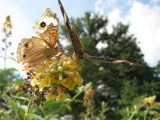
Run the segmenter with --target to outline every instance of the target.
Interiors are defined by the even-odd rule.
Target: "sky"
[[[145,61],[152,67],[157,65],[157,63],[160,59],[160,54],[159,56],[160,50],[160,0],[61,0],[62,3],[69,17],[73,17],[75,18],[84,16],[85,11],[93,11],[103,15],[107,16],[109,21],[107,27],[108,32],[112,33],[112,26],[118,24],[116,23],[121,22],[124,24],[129,25],[129,34],[133,34],[137,39],[138,46],[140,47],[144,56]],[[16,58],[16,53],[18,44],[22,38],[29,38],[32,36],[37,36],[32,27],[34,23],[44,12],[49,7],[52,11],[56,13],[60,20],[60,23],[63,23],[62,15],[57,0],[0,0],[0,30],[2,30],[2,23],[4,22],[7,15],[10,15],[13,23],[13,34],[9,41],[11,41],[13,45],[8,52],[13,51],[15,52],[14,58]],[[7,60],[7,67],[15,67],[22,70],[22,66],[11,60]],[[3,68],[3,59],[0,59],[0,68]],[[0,40],[4,37],[1,32],[0,34]],[[0,46],[2,44],[0,41]],[[0,52],[1,55],[1,49]]]

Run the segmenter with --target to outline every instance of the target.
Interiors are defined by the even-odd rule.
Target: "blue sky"
[[[5,0],[5,3],[7,3],[11,5],[12,6],[16,6],[16,8],[20,10],[24,15],[25,16],[29,18],[34,21],[36,19],[44,12],[46,8],[48,8],[52,9],[52,11],[57,13],[59,17],[61,17],[60,8],[59,10],[58,1],[56,0],[24,0]],[[83,15],[85,11],[92,11],[96,9],[94,9],[94,5],[96,1],[97,0],[89,0],[91,1],[83,0],[62,0],[62,2],[65,7],[66,11],[68,11],[70,16],[77,17],[79,17]]]
[[[129,32],[130,34],[134,34],[137,39],[137,43],[140,42],[139,47],[141,48],[142,52],[145,56],[145,61],[151,66],[155,66],[160,58],[160,21],[160,0],[61,0],[62,3],[69,17],[82,17],[86,11],[91,11],[98,12],[103,15],[108,16],[109,22],[106,27],[110,33],[112,30],[112,26],[117,24],[119,22],[130,25]],[[37,36],[31,27],[35,24],[33,23],[45,12],[46,8],[50,8],[54,12],[58,14],[56,15],[60,18],[60,22],[63,22],[63,20],[57,0],[0,0],[0,29],[2,29],[2,24],[5,20],[5,16],[10,15],[14,25],[13,32],[13,36],[9,40],[13,42],[13,46],[11,50],[16,52],[16,48],[21,39],[25,37],[29,38],[32,36]],[[13,65],[7,65],[10,67],[21,66],[13,63],[8,59],[8,63]],[[1,40],[3,36],[1,34],[0,38]],[[1,63],[4,62],[0,58]],[[4,66],[1,64],[0,67],[1,68]]]

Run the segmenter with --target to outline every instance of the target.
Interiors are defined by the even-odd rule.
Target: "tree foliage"
[[[143,95],[157,94],[155,93],[160,87],[156,83],[159,78],[154,76],[156,70],[148,66],[143,57],[144,56],[141,51],[133,34],[128,33],[129,26],[124,24],[120,23],[113,27],[113,32],[108,34],[107,27],[108,22],[107,17],[100,15],[96,13],[86,12],[84,17],[75,19],[71,18],[71,23],[79,35],[83,43],[84,47],[84,51],[91,55],[105,57],[109,57],[118,59],[122,59],[139,63],[144,65],[144,67],[131,66],[127,65],[115,64],[105,62],[95,61],[99,64],[98,66],[91,62],[86,60],[84,60],[81,62],[83,70],[82,71],[82,75],[84,80],[84,84],[90,81],[93,81],[94,90],[96,90],[96,94],[95,99],[98,107],[101,101],[108,101],[109,105],[114,110],[110,110],[109,115],[113,120],[113,117],[118,118],[120,114],[122,114],[119,110],[133,104],[133,99],[137,98]],[[98,49],[96,47],[99,42],[103,43],[107,43],[107,48]],[[65,25],[61,25],[60,30],[61,28],[61,34],[67,34],[66,30]],[[156,85],[154,86],[148,87],[152,84]],[[115,117],[115,111],[117,111]]]

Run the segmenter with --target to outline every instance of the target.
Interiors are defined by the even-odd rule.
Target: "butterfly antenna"
[[[67,34],[66,33],[62,39],[61,37],[61,40],[68,39],[69,32]]]
[[[68,38],[69,32],[66,34],[65,33],[65,37]]]
[[[60,49],[64,54],[64,48],[63,50],[62,45],[59,41],[58,39],[57,43],[60,48]]]
[[[65,37],[62,39],[67,39],[70,43],[70,38],[68,37],[69,33],[69,31],[66,35],[65,33]]]
[[[96,63],[89,59],[85,58],[87,60],[98,66],[100,66],[100,64]]]

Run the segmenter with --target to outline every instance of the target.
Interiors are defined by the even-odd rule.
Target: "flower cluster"
[[[150,97],[144,98],[143,102],[146,103],[150,103],[148,104],[153,105],[154,101],[155,103],[156,96],[154,96]]]
[[[82,85],[83,81],[83,80],[80,75],[79,72],[81,69],[81,68],[76,61],[75,61],[70,57],[68,57],[64,55],[63,55],[59,57],[61,58],[46,59],[48,60],[43,61],[40,65],[36,66],[34,70],[33,69],[33,74],[31,78],[31,86],[33,87],[38,86],[40,89],[40,91],[43,91],[43,89],[48,88],[49,91],[48,92],[45,96],[46,99],[49,100],[55,99],[58,100],[64,100],[68,97],[65,95],[65,91],[68,90],[74,90],[74,88],[78,85]]]
[[[144,105],[149,104],[151,106],[156,106],[160,108],[160,102],[156,102],[156,96],[154,95],[155,96],[151,96],[143,99],[143,104],[146,104]]]

